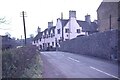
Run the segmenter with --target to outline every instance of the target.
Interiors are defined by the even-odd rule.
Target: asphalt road
[[[52,52],[41,52],[41,56],[43,61],[43,77],[46,78],[118,78],[118,65],[116,64],[114,64],[106,60],[100,59],[93,57],[86,56],[75,54],[64,52],[54,51],[50,51]]]

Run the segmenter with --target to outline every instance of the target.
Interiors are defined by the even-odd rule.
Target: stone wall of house
[[[71,40],[62,42],[60,45],[61,47],[58,49],[61,51],[74,53],[81,54],[89,55],[98,57],[108,59],[110,59],[111,54],[114,52],[112,48],[116,48],[114,47],[117,46],[118,42],[118,30],[114,30],[112,31],[108,31],[99,33],[95,33],[91,35],[87,36],[83,36],[75,38]]]
[[[111,29],[118,29],[118,2],[102,2],[97,11],[98,23],[99,27],[99,31],[101,32],[105,31],[110,30],[110,14],[111,16]]]

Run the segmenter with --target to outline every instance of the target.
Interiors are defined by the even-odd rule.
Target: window
[[[48,43],[48,47],[50,47],[50,43]]]
[[[69,29],[65,29],[65,33],[69,33]]]
[[[69,36],[67,35],[66,35],[67,37]]]
[[[36,42],[37,44],[38,42],[38,38]]]
[[[42,45],[40,45],[40,49],[42,49]]]
[[[52,34],[50,36],[52,39]]]
[[[48,34],[47,33],[46,38],[48,38]]]
[[[60,45],[61,40],[58,40],[59,42]]]
[[[60,29],[57,29],[57,33],[60,34]]]
[[[43,35],[43,39],[45,39],[45,35]]]
[[[40,40],[41,42],[41,37]]]
[[[65,39],[65,41],[66,41],[70,39]]]
[[[80,29],[77,29],[77,33],[80,33]]]
[[[51,34],[51,39],[54,35],[55,34]]]
[[[52,46],[54,46],[54,42],[52,42]]]
[[[43,47],[45,47],[45,43],[43,43]]]
[[[47,36],[50,37],[50,34]]]

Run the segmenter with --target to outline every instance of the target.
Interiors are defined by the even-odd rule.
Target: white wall
[[[82,32],[82,27],[80,27],[76,20],[76,18],[72,17],[71,17],[69,22],[65,25],[63,31],[64,29],[63,34],[64,34],[63,37],[64,35],[64,40],[67,39],[71,39],[75,38],[79,35],[86,35],[85,32]],[[54,42],[54,47],[56,47],[56,43],[55,45],[56,41],[55,43],[55,38],[57,38],[57,43],[60,39],[60,36],[62,39],[62,26],[61,21],[62,20],[58,19],[56,25],[55,32],[55,36],[51,38],[51,37],[43,39],[42,37],[41,41],[39,40],[37,41],[39,42],[34,44],[37,46],[42,45],[43,47],[43,43],[47,43],[47,46],[49,42],[51,47],[52,46],[52,42]],[[70,29],[70,33],[65,33],[65,29],[68,28]],[[80,33],[77,33],[77,29],[80,29]],[[60,34],[58,34],[57,30],[60,29]],[[67,36],[68,34],[68,38]],[[48,35],[48,32],[47,33]],[[52,33],[52,32],[51,31],[51,33]],[[58,45],[59,45],[59,44],[58,43]]]
[[[62,25],[60,20],[59,18],[56,24],[55,33],[55,38],[57,38],[57,42],[60,38],[61,36],[62,38]],[[57,30],[60,29],[60,34],[58,34]]]
[[[64,40],[67,39],[72,39],[77,37],[77,36],[82,34],[85,35],[85,32],[82,32],[82,27],[80,27],[76,20],[76,18],[70,18],[70,20],[66,25],[64,28]],[[65,29],[68,28],[70,29],[70,33],[65,33]],[[77,33],[77,29],[80,29],[81,32],[79,33]],[[67,36],[68,34],[68,38]]]

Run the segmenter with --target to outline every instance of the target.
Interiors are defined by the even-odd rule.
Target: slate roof
[[[77,23],[82,27],[83,31],[96,31],[98,27],[98,26],[95,22],[91,22],[91,24],[89,24],[89,23],[85,21],[77,20]],[[46,29],[42,32],[39,32],[34,39],[35,40],[40,39],[38,38],[42,38],[42,35],[44,32],[45,36],[48,30],[49,35],[52,30],[55,35],[55,27],[57,26],[53,26],[51,27]],[[68,23],[69,19],[60,19],[61,23],[62,23],[62,27],[63,27]]]
[[[46,36],[48,29],[48,28],[43,31]]]
[[[82,27],[83,31],[96,31],[98,27],[98,26],[95,22],[91,22],[89,25],[89,23],[85,21],[77,20],[77,23]]]
[[[77,23],[82,27],[83,31],[96,31],[98,27],[98,26],[95,22],[91,22],[91,24],[89,24],[89,23],[85,21],[77,20]],[[62,24],[62,28],[63,27],[68,23],[69,19],[60,19]]]
[[[63,27],[68,23],[69,19],[60,19],[62,24],[62,28]]]
[[[33,40],[39,40],[37,39],[42,38],[42,36],[43,32],[39,32],[35,37]]]
[[[51,27],[50,31],[54,31],[53,32],[55,35],[55,30],[56,26],[52,26],[54,27]]]
[[[45,29],[43,32],[40,32],[37,34],[33,40],[37,40],[41,38],[42,38],[43,33],[46,35],[46,34],[48,30],[49,35],[52,29],[53,33],[55,33],[55,27],[57,26],[53,26],[53,27]]]

